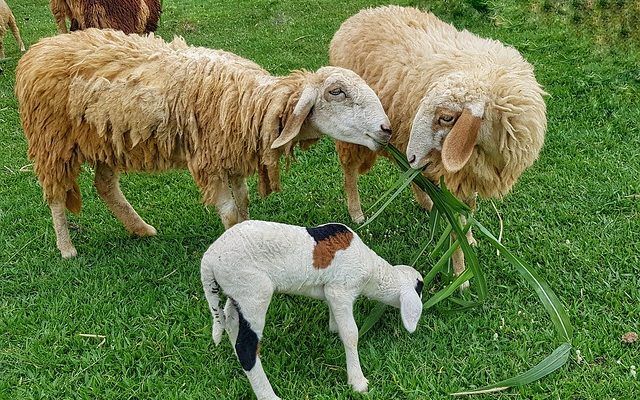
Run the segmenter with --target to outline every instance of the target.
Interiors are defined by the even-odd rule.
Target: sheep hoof
[[[362,378],[357,380],[356,382],[352,382],[350,383],[354,391],[361,393],[365,393],[368,392],[368,381],[366,378],[362,377]]]
[[[361,224],[365,222],[365,218],[364,214],[360,211],[361,212],[351,213],[351,218],[353,222],[357,224]]]
[[[470,284],[468,280],[461,284],[459,288],[462,293],[470,287]]]
[[[150,225],[145,223],[145,224],[139,227],[134,228],[132,231],[133,234],[140,237],[154,236],[157,235],[157,231],[154,227]]]
[[[72,258],[77,256],[77,250],[71,244],[71,246],[63,248],[59,248],[60,251],[63,258],[66,259]]]

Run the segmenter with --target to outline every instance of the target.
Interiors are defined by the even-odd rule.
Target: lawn
[[[93,175],[88,165],[81,176],[83,213],[69,217],[79,257],[64,261],[57,250],[49,210],[30,167],[13,89],[19,51],[8,33],[0,78],[0,276],[0,399],[90,398],[95,399],[250,399],[254,395],[226,339],[218,348],[211,341],[211,321],[200,283],[199,264],[203,252],[224,230],[215,211],[203,208],[197,188],[186,170],[155,174],[128,174],[121,179],[123,191],[142,217],[159,230],[154,238],[131,238],[100,201],[92,185]],[[494,202],[504,225],[504,244],[544,276],[566,307],[574,326],[574,345],[569,364],[538,382],[486,397],[540,399],[640,399],[640,378],[631,373],[633,364],[640,370],[640,345],[622,345],[620,335],[640,329],[640,32],[637,24],[638,6],[625,1],[580,1],[436,0],[394,2],[427,8],[454,25],[514,46],[535,66],[537,78],[547,91],[548,129],[543,153],[504,200]],[[269,311],[261,352],[263,365],[277,394],[286,399],[447,399],[450,393],[489,384],[527,370],[557,347],[552,324],[534,293],[507,262],[481,240],[476,250],[487,276],[490,297],[479,307],[455,313],[431,309],[425,312],[415,334],[405,332],[395,309],[360,340],[360,358],[371,392],[366,396],[354,394],[347,384],[343,347],[337,335],[328,332],[328,310],[323,303],[299,297],[276,295]],[[158,34],[166,39],[180,34],[191,44],[228,50],[256,61],[274,74],[284,74],[293,69],[315,69],[326,64],[329,40],[342,21],[364,7],[384,2],[351,1],[237,0],[166,0]],[[309,151],[298,153],[289,170],[283,173],[283,191],[261,200],[253,178],[250,187],[252,218],[310,226],[331,221],[349,223],[339,166],[331,141],[325,138]],[[375,250],[393,264],[410,263],[427,237],[428,218],[406,190],[379,218],[359,234]],[[12,0],[11,5],[27,47],[56,31],[46,0]],[[382,159],[360,184],[365,211],[398,178],[397,168]],[[497,233],[500,220],[490,201],[480,201],[476,218]],[[356,306],[356,320],[362,322],[374,304],[362,299]],[[435,260],[422,258],[416,267],[427,272]]]

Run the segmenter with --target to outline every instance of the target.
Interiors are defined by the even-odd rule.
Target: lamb
[[[330,64],[351,69],[360,75],[377,93],[391,120],[394,133],[391,143],[405,152],[412,168],[426,168],[423,174],[437,184],[442,176],[448,188],[474,210],[477,196],[499,198],[508,193],[522,172],[536,160],[543,144],[546,127],[546,108],[542,97],[545,93],[535,79],[532,66],[514,49],[494,40],[479,37],[465,30],[459,31],[430,13],[409,7],[389,6],[363,10],[346,20],[335,34],[330,45]],[[368,171],[379,154],[356,145],[335,142],[344,175],[344,183],[350,217],[359,224],[364,221],[357,185],[358,175]],[[432,202],[427,195],[413,185],[414,194],[421,207],[431,210]],[[464,269],[464,256],[459,248],[454,254],[454,271],[458,276]],[[470,230],[467,237],[471,244],[475,243]]]
[[[70,30],[72,31],[90,28],[108,28],[121,30],[127,33],[145,33],[154,32],[157,28],[161,12],[161,0],[50,0],[49,5],[56,22],[59,33],[68,33],[66,19],[70,19]]]
[[[79,214],[81,201],[77,179],[84,161],[95,167],[95,186],[100,196],[129,232],[139,236],[156,235],[155,228],[143,221],[127,201],[119,188],[119,174],[123,171],[159,171],[174,168],[188,168],[202,192],[204,204],[215,205],[226,229],[248,217],[248,193],[246,179],[258,170],[269,170],[270,188],[279,180],[277,164],[281,155],[288,155],[295,143],[319,138],[323,133],[376,150],[390,139],[389,121],[375,93],[352,71],[336,67],[322,67],[315,72],[297,71],[282,77],[273,76],[256,64],[229,52],[188,46],[180,37],[168,43],[155,36],[127,35],[120,31],[89,29],[43,39],[31,47],[18,63],[15,87],[22,124],[29,146],[28,152],[52,213],[58,248],[65,259],[78,254],[70,238],[65,208]]]
[[[348,382],[357,392],[367,392],[368,382],[361,370],[357,349],[358,331],[353,314],[353,303],[360,294],[400,309],[403,325],[411,334],[416,329],[423,307],[421,299],[423,280],[419,272],[408,266],[393,267],[364,244],[357,234],[343,224],[331,223],[312,228],[253,220],[243,222],[224,232],[207,250],[201,261],[201,278],[206,298],[213,318],[212,335],[214,343],[218,346],[224,329],[258,399],[279,399],[274,392],[262,367],[259,352],[267,310],[273,293],[280,292],[303,295],[327,301],[329,308],[329,330],[338,332],[345,348]],[[225,308],[221,311],[219,294],[221,289],[227,297]]]
[[[4,39],[6,32],[7,26],[11,30],[14,37],[21,51],[23,52],[25,51],[25,47],[20,35],[19,29],[18,29],[15,18],[8,5],[4,0],[0,0],[0,59],[5,59],[4,46]]]

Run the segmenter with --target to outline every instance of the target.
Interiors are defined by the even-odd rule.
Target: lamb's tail
[[[220,343],[222,335],[225,329],[225,317],[224,312],[220,305],[220,299],[219,295],[220,289],[212,271],[204,265],[201,266],[201,278],[206,298],[213,318],[212,335],[213,340],[216,345]]]

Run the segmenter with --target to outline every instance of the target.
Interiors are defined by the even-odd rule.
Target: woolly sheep
[[[477,194],[483,197],[501,197],[507,193],[524,170],[536,160],[543,144],[546,127],[546,108],[542,97],[544,92],[534,77],[533,68],[516,50],[497,41],[479,37],[465,30],[459,31],[430,13],[408,7],[389,6],[363,10],[346,20],[333,37],[330,47],[330,61],[332,65],[351,69],[360,75],[377,93],[391,120],[394,133],[391,143],[405,152],[412,168],[426,168],[423,174],[436,183],[443,177],[448,188],[474,209]],[[343,173],[349,212],[353,222],[364,221],[357,185],[358,174],[367,173],[378,154],[356,145],[336,142]],[[431,199],[413,185],[416,200],[426,209],[432,208]],[[459,275],[464,269],[463,252],[459,249],[454,255],[454,270]],[[470,230],[467,238],[474,243]]]
[[[50,9],[56,21],[59,33],[67,33],[66,19],[70,19],[70,30],[72,31],[90,28],[108,28],[121,30],[127,33],[147,33],[156,31],[161,12],[161,0],[50,0]]]
[[[154,36],[127,35],[119,31],[90,29],[44,39],[32,47],[21,59],[16,69],[16,91],[23,128],[29,144],[28,152],[52,212],[58,247],[65,258],[77,255],[69,235],[65,207],[76,213],[80,212],[81,200],[77,179],[83,162],[94,165],[96,189],[111,211],[131,233],[141,236],[156,235],[156,230],[142,220],[120,191],[118,180],[121,171],[158,171],[173,168],[188,168],[202,192],[204,203],[215,205],[226,228],[248,217],[248,196],[246,178],[259,169],[271,169],[270,186],[279,180],[277,164],[281,155],[289,153],[296,142],[317,139],[323,133],[376,150],[390,138],[389,121],[373,91],[354,72],[335,67],[324,67],[315,72],[300,71],[276,78],[254,63],[228,52],[187,46],[180,37],[169,44]]]
[[[17,26],[15,18],[8,5],[4,0],[0,0],[0,59],[3,59],[5,57],[4,48],[4,39],[6,32],[7,26],[11,30],[14,37],[21,51],[25,52],[25,47],[20,36],[19,30]]]
[[[213,318],[212,335],[215,345],[219,344],[224,329],[258,399],[277,399],[261,365],[259,349],[265,323],[265,316],[273,293],[280,292],[303,295],[328,301],[329,309],[329,330],[338,332],[345,347],[348,382],[357,392],[367,392],[368,382],[361,370],[357,349],[358,331],[353,314],[353,303],[360,294],[400,309],[403,324],[409,332],[415,331],[422,311],[421,297],[423,282],[420,273],[408,266],[392,266],[365,245],[353,231],[344,225],[332,223],[310,228],[253,220],[243,222],[224,232],[209,248],[204,255],[201,264],[201,278],[206,298]],[[227,297],[225,308],[221,311],[219,294],[221,290]]]

